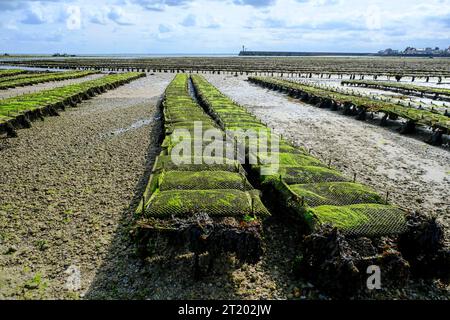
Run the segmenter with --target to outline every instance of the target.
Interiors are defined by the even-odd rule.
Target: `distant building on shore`
[[[319,56],[388,56],[411,57],[450,57],[450,47],[442,50],[438,47],[432,48],[431,47],[425,48],[420,48],[408,47],[403,51],[401,51],[390,48],[382,50],[377,53],[361,53],[329,52],[298,52],[276,51],[255,51],[249,50],[244,46],[242,46],[242,51],[240,51],[239,56],[256,56],[287,57],[296,57]]]
[[[388,56],[394,56],[398,55],[403,56],[450,56],[450,47],[446,49],[442,49],[442,51],[439,47],[431,48],[432,47],[423,48],[407,47],[404,51],[400,51],[391,49],[391,48],[379,51],[378,53],[379,55]]]

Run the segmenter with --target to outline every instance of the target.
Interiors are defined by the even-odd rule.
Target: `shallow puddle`
[[[443,183],[446,178],[450,180],[450,171],[445,172],[447,171],[440,169],[442,168],[437,168],[426,166],[428,167],[424,168],[426,172],[423,177],[424,180],[428,182],[432,182]]]
[[[151,119],[141,119],[135,122],[129,126],[125,128],[120,128],[116,130],[110,132],[109,136],[110,135],[114,136],[123,134],[130,131],[138,129],[144,126],[146,126],[150,124],[156,120],[158,120],[158,118],[153,118]]]

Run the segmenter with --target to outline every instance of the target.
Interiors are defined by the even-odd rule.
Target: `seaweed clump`
[[[450,248],[445,245],[444,226],[434,217],[430,217],[417,213],[413,213],[407,217],[407,231],[400,236],[399,241],[399,246],[402,252],[411,264],[413,274],[420,277],[431,278],[437,276],[447,282],[450,278]]]
[[[194,258],[193,273],[195,278],[200,278],[203,274],[211,272],[215,260],[224,254],[234,254],[241,263],[256,264],[264,253],[262,237],[262,228],[261,224],[258,220],[249,218],[245,220],[232,217],[210,217],[207,213],[193,215],[189,218],[157,219],[152,218],[140,220],[132,232],[132,236],[137,244],[137,253],[141,258],[145,258],[155,253],[155,247],[152,247],[156,239],[161,240],[174,250],[179,252],[184,250],[194,253]],[[199,260],[199,256],[208,252],[209,263],[208,261],[207,270],[203,270]]]
[[[326,225],[304,238],[301,253],[294,263],[294,271],[297,276],[301,277],[305,276],[323,291],[335,297],[342,298],[347,298],[367,288],[368,271],[371,266],[379,266],[381,273],[381,279],[383,286],[403,286],[410,277],[410,266],[397,249],[395,243],[386,238],[371,239],[366,237],[352,238],[345,237],[337,228]]]

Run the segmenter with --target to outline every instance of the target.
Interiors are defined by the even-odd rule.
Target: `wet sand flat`
[[[143,262],[135,253],[135,246],[130,237],[134,210],[145,187],[153,161],[159,151],[158,142],[162,121],[156,107],[158,99],[174,75],[158,73],[111,91],[83,103],[76,108],[69,108],[58,117],[46,118],[44,122],[33,122],[33,128],[19,131],[19,138],[0,140],[0,167],[4,170],[0,180],[0,298],[15,299],[52,299],[57,298],[80,299],[328,299],[310,284],[295,277],[292,272],[292,262],[299,251],[302,236],[296,226],[276,219],[268,220],[264,227],[266,251],[261,261],[255,265],[237,265],[233,257],[224,257],[216,263],[216,268],[201,281],[196,281],[192,275],[193,256],[189,254],[173,255],[163,247],[157,255]],[[347,118],[330,118],[331,123],[307,127],[307,120],[317,118],[316,109],[312,107],[305,113],[297,103],[289,102],[282,96],[251,86],[241,78],[208,76],[222,90],[241,103],[248,102],[248,107],[258,116],[299,140],[308,141],[319,152],[336,148],[335,163],[348,174],[360,166],[350,167],[354,160],[365,160],[344,152],[344,142],[349,144],[349,138],[339,144],[339,135],[348,131],[347,135],[353,138],[362,132],[357,128],[346,129]],[[383,291],[368,298],[422,298],[435,299],[445,297],[440,288],[432,284],[412,284],[399,291]],[[334,140],[335,147],[324,138],[313,140],[315,130],[320,130]],[[342,128],[331,134],[333,120]],[[365,181],[372,176],[369,171],[358,178]],[[377,149],[370,145],[370,152]]]
[[[171,79],[172,75],[159,75],[141,79],[101,95],[61,112],[59,117],[49,117],[42,121],[34,122],[32,129],[18,130],[19,137],[14,139],[1,139],[0,144],[0,262],[0,298],[74,298],[89,287],[104,259],[124,213],[131,204],[136,188],[146,169],[149,146],[155,146],[151,132],[157,121],[156,103]],[[66,287],[69,272],[81,272],[81,289],[72,293]],[[120,131],[144,120],[144,124],[124,132]]]

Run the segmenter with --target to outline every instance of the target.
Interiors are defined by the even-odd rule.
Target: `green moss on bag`
[[[358,204],[349,206],[322,206],[309,209],[306,214],[308,220],[312,222],[312,227],[318,224],[330,224],[336,227],[346,234],[355,235],[376,236],[397,234],[405,231],[406,225],[405,217],[403,211],[395,207],[389,205],[373,204]]]
[[[307,166],[281,166],[276,174],[267,176],[261,176],[261,181],[263,184],[272,183],[270,181],[283,179],[288,185],[295,184],[304,184],[322,182],[330,182],[349,181],[342,174],[335,170],[323,167]],[[261,170],[262,167],[255,167],[255,170]]]
[[[308,152],[302,147],[297,147],[293,146],[287,142],[283,140],[281,140],[278,147],[279,148],[279,152],[284,153],[297,153],[301,154],[308,155]],[[271,146],[270,143],[269,146]]]
[[[204,157],[211,158],[215,158],[220,159],[227,158],[226,149],[221,147],[217,148],[213,148],[211,145],[211,142],[204,142],[201,145],[201,149],[206,156]],[[179,153],[180,149],[176,149],[179,148],[189,148],[189,141],[187,141],[188,145],[174,144],[176,145],[167,146],[164,155],[174,155]],[[195,147],[193,139],[190,144],[191,149],[190,154],[194,154]],[[229,158],[235,159],[237,157],[230,154]],[[185,153],[189,153],[189,150],[187,149]],[[230,150],[233,151],[232,147],[230,147]],[[221,163],[223,162],[221,159]]]
[[[169,171],[163,173],[162,176],[159,187],[161,191],[174,190],[201,190],[224,189],[235,189],[244,191],[254,189],[247,180],[246,177],[239,173],[223,171],[216,171],[212,173],[211,171],[201,171],[197,172],[185,171]]]
[[[247,215],[255,216],[261,218],[269,216],[270,214],[261,202],[258,194],[254,192],[245,192],[237,190],[189,190],[173,191],[156,192],[147,204],[146,209],[146,216],[158,218],[183,217],[188,217],[200,213],[205,213],[213,217],[243,217]]]
[[[233,131],[238,130],[255,130],[266,129],[265,125],[258,122],[244,122],[234,121],[230,121],[226,123],[225,124],[225,130]]]
[[[166,123],[165,126],[166,131],[169,135],[169,131],[171,133],[175,130],[187,130],[193,138],[195,130],[195,129],[199,130],[201,128],[201,134],[200,138],[204,136],[205,131],[212,129],[217,129],[217,128],[214,124],[205,122],[202,122],[201,126],[199,124],[189,123],[183,122],[185,123],[172,123],[174,124]]]
[[[291,190],[298,196],[304,200],[305,204],[311,207],[315,207],[325,205],[343,206],[348,205],[366,203],[381,203],[382,200],[380,196],[370,188],[360,184],[347,182],[328,182],[324,183],[319,183],[295,185],[290,186]]]
[[[172,171],[220,171],[239,172],[243,172],[242,168],[238,161],[228,159],[220,157],[215,158],[213,157],[189,157],[188,163],[184,164],[180,164],[174,163],[172,156],[162,155],[164,156],[159,156],[156,160],[154,167],[155,172],[163,170]]]
[[[283,153],[272,153],[266,154],[260,153],[259,156],[261,164],[265,165],[266,164],[268,165],[272,163],[268,161],[274,157],[277,159],[280,166],[312,166],[325,167],[325,165],[319,160],[311,156],[301,154]]]

